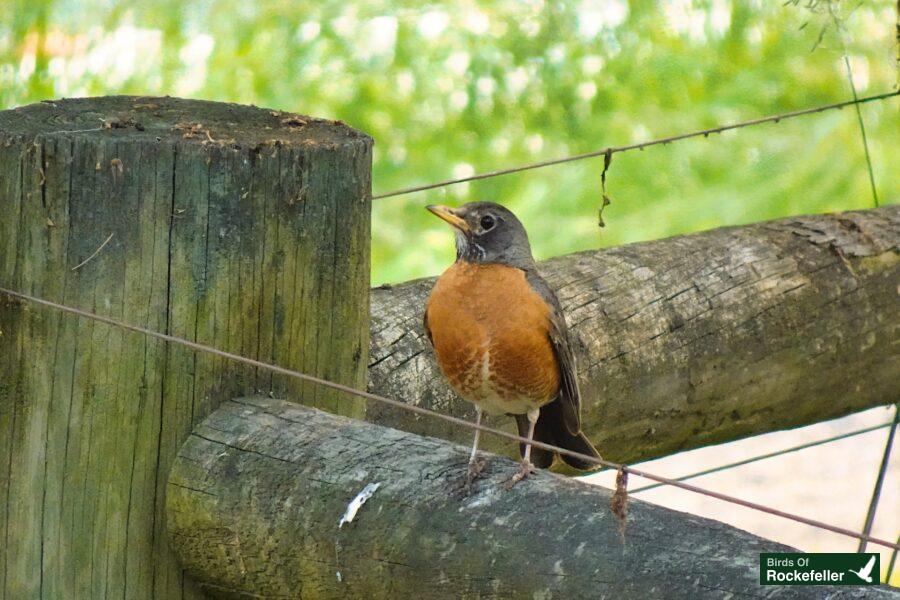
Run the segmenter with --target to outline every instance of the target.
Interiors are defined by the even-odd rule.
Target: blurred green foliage
[[[0,106],[5,108],[53,97],[110,94],[167,94],[253,104],[344,120],[375,137],[374,192],[557,156],[597,149],[850,98],[851,94],[841,58],[843,50],[827,13],[798,5],[758,0],[666,0],[659,2],[617,0],[460,2],[424,5],[403,0],[350,3],[339,1],[160,0],[149,4],[109,0],[0,0]],[[872,202],[858,126],[851,108],[614,156],[607,184],[612,203],[605,212],[606,229],[597,228],[602,158],[375,202],[373,230],[373,284],[435,273],[452,260],[452,235],[422,208],[426,203],[492,199],[507,204],[525,221],[538,257],[795,214],[868,207]],[[896,50],[893,0],[866,0],[851,13],[846,5],[845,38],[860,95],[894,90]],[[897,99],[863,106],[881,200],[895,202],[900,192]]]

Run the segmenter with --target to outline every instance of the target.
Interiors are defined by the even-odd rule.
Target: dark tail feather
[[[602,458],[599,453],[583,432],[573,435],[566,432],[565,439],[557,439],[556,445],[569,450],[597,458]],[[599,464],[571,456],[565,455],[560,455],[561,459],[570,466],[576,469],[584,471],[591,471],[603,468]]]
[[[601,455],[582,432],[575,434],[570,433],[565,425],[562,412],[562,407],[557,399],[541,408],[540,415],[535,427],[534,439],[549,444],[598,458]],[[539,468],[545,468],[551,467],[555,453],[537,448],[532,448],[531,459],[532,463]],[[599,469],[600,465],[567,455],[560,455],[561,459],[570,466],[578,470],[589,471]],[[526,415],[515,415],[519,436],[527,436],[529,424]],[[524,456],[525,444],[520,444],[520,455]]]

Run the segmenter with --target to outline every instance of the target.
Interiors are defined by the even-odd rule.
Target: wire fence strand
[[[864,524],[863,533],[867,535],[871,532],[881,495],[882,489],[890,459],[891,452],[897,428],[900,421],[900,404],[894,404],[894,416],[885,445],[882,457]],[[860,539],[858,550],[857,552],[861,553],[865,551],[866,545],[866,539]]]
[[[581,160],[646,148],[701,136],[706,137],[713,134],[768,123],[774,123],[797,117],[869,102],[884,100],[900,95],[900,90],[893,91],[871,96],[773,115],[670,136],[640,143],[611,147],[579,154],[536,162],[486,172],[464,177],[444,180],[433,183],[409,187],[381,193],[371,196],[375,200],[414,193],[472,181],[484,179]]]
[[[889,584],[892,576],[896,561],[898,552],[898,547],[900,547],[900,535],[898,535],[896,546],[892,549],[891,554],[888,565],[885,578],[884,583]]]
[[[780,456],[805,449],[846,439],[867,433],[890,427],[893,423],[888,422],[859,429],[853,431],[775,451],[696,472],[672,479],[679,481],[683,481],[721,472],[763,460]],[[664,484],[656,483],[634,489],[629,493],[634,494],[651,490],[659,487]]]
[[[860,540],[890,548],[900,548],[899,544],[834,525],[757,503],[653,474],[646,471],[534,440],[424,408],[293,370],[229,352],[210,346],[156,331],[6,288],[0,286],[0,293],[18,299],[172,343],[293,378],[313,383],[352,395],[444,421],[461,427],[484,432],[519,443],[529,443],[534,447],[581,459],[600,466],[623,471],[644,478],[741,506]]]
[[[845,36],[844,24],[835,11],[833,2],[829,1],[827,7],[835,26],[837,35],[842,47],[842,57],[849,86],[854,100],[858,99],[857,91]],[[875,208],[880,206],[875,180],[873,167],[865,125],[858,102],[855,106],[855,111],[864,151],[870,186]],[[849,12],[854,12],[859,5]],[[849,18],[849,14],[843,18]]]

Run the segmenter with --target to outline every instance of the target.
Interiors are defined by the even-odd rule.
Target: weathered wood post
[[[368,316],[371,139],[341,123],[245,106],[165,98],[112,97],[46,102],[0,113],[0,285],[362,388],[365,384],[369,329]],[[212,411],[219,400],[255,389],[277,393],[333,411],[360,417],[363,404],[318,387],[293,385],[271,376],[106,326],[0,298],[0,598],[200,598],[169,551],[164,528],[165,489],[170,465],[192,427]]]

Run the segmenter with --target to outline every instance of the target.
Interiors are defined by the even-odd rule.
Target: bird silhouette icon
[[[872,583],[872,579],[871,574],[873,568],[877,557],[873,555],[864,567],[858,571],[851,569],[847,570],[854,574],[864,581],[868,583]]]

